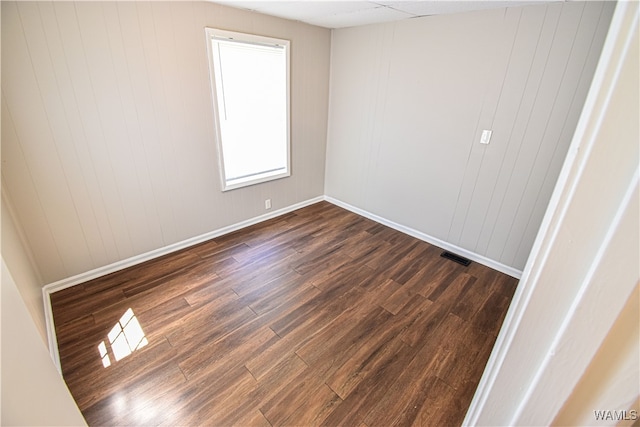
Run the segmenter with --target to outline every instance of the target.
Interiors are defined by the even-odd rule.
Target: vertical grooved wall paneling
[[[330,30],[204,2],[2,2],[2,179],[18,221],[46,283],[73,276],[263,214],[265,198],[271,198],[274,210],[323,195],[329,80]],[[209,26],[288,39],[292,42],[292,176],[286,179],[221,193],[204,28]]]
[[[332,35],[331,86],[325,191],[327,195],[519,270],[523,269],[569,145],[591,81],[615,5],[598,1],[557,3],[418,18],[399,22],[335,30]],[[482,129],[494,130],[490,145],[479,144]]]

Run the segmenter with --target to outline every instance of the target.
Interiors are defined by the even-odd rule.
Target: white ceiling
[[[213,0],[214,2],[229,6],[251,10],[265,14],[299,21],[328,28],[342,28],[377,23],[394,21],[416,17],[464,12],[487,9],[545,3],[555,0],[518,0],[500,1],[496,0],[484,1],[434,0],[378,0],[374,1],[362,0],[332,0],[327,1],[309,0],[279,1],[261,0]]]

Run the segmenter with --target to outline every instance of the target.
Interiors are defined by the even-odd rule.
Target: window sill
[[[279,170],[251,176],[235,179],[227,180],[223,185],[222,191],[224,192],[257,184],[279,179],[291,176],[291,173],[287,170],[285,171],[279,168]]]

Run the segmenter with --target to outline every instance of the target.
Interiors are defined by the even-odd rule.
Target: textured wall
[[[335,30],[332,37],[330,105],[325,193],[334,198],[521,271],[527,259],[580,114],[607,31],[615,4],[599,2],[568,2],[412,19],[393,23]],[[482,129],[494,130],[490,145],[479,144]]]
[[[330,30],[202,2],[2,2],[2,178],[7,195],[45,282],[51,282],[172,244],[264,213],[264,199],[271,198],[274,210],[323,194],[327,119]],[[218,168],[204,28],[209,26],[291,40],[291,65],[292,177],[273,182],[222,193]]]

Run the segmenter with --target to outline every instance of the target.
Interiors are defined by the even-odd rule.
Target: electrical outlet
[[[271,209],[271,199],[266,199],[265,202],[265,208],[266,210]]]
[[[492,134],[492,130],[483,130],[482,133],[480,143],[483,144],[489,144]]]

